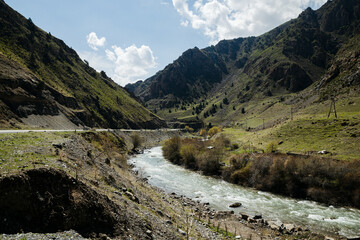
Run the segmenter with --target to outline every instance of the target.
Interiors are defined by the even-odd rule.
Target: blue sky
[[[88,61],[98,71],[103,70],[118,83],[123,86],[127,83],[150,77],[177,58],[187,49],[195,47],[203,48],[216,43],[222,39],[229,39],[238,37],[257,36],[275,27],[292,18],[296,18],[301,11],[309,6],[316,10],[327,0],[184,0],[64,0],[60,1],[50,0],[5,0],[6,3],[26,17],[32,19],[34,23],[46,31],[63,40],[68,45],[77,51],[80,56]]]

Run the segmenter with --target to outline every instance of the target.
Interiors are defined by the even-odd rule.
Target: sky
[[[322,6],[327,0],[74,0],[64,0],[60,1],[50,0],[4,0],[7,4],[27,18],[31,18],[34,23],[45,31],[62,40],[76,51],[82,59],[86,60],[98,71],[104,71],[116,82],[122,86],[150,77],[178,58],[187,49],[195,47],[204,48],[211,45],[215,45],[219,40],[260,35],[291,19],[296,18],[305,8],[310,7],[315,10]]]

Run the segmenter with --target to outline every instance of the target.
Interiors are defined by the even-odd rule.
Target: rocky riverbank
[[[137,176],[127,167],[126,154],[131,148],[131,132],[126,136],[111,132],[96,133],[92,132],[82,133],[30,133],[19,136],[15,134],[1,135],[0,144],[4,151],[9,150],[7,157],[1,156],[2,161],[0,183],[0,233],[0,239],[119,239],[196,239],[310,239],[324,239],[324,237],[305,231],[298,231],[291,234],[282,229],[271,229],[271,224],[259,218],[254,223],[251,216],[246,221],[243,215],[237,215],[230,212],[219,212],[202,203],[174,194],[168,194],[150,185],[141,176]],[[156,144],[170,135],[159,133],[152,133],[144,131],[140,133],[146,144]]]

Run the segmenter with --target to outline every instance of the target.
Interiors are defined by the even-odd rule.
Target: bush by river
[[[165,158],[174,163],[185,167],[192,170],[199,171],[206,175],[220,176],[227,181],[244,186],[251,187],[261,190],[303,199],[309,199],[328,204],[337,205],[344,205],[360,208],[360,160],[350,161],[352,162],[343,161],[309,155],[298,155],[279,153],[234,153],[235,146],[227,139],[221,136],[213,140],[203,141],[200,139],[182,139],[178,137],[174,137],[166,141],[163,146],[163,153]]]

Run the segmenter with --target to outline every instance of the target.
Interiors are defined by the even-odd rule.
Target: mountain
[[[335,0],[329,1],[316,11],[309,8],[303,11],[298,18],[285,23],[269,32],[257,37],[240,38],[220,41],[217,45],[208,47],[204,49],[193,48],[186,51],[179,58],[149,79],[125,86],[142,100],[148,108],[156,112],[161,116],[168,119],[176,118],[181,119],[195,118],[213,122],[222,123],[226,122],[235,115],[241,115],[251,102],[274,97],[284,98],[296,95],[307,89],[315,89],[317,94],[321,92],[322,99],[327,99],[334,95],[340,94],[338,86],[344,83],[347,87],[359,85],[358,70],[354,65],[343,66],[350,56],[354,64],[360,59],[358,54],[360,29],[360,2],[356,0]],[[350,74],[354,74],[353,81],[343,80]],[[328,86],[331,81],[336,84],[330,90]],[[332,81],[340,75],[341,79]]]
[[[81,126],[111,128],[157,128],[165,125],[165,123],[135,100],[130,93],[118,85],[103,72],[99,73],[89,66],[86,61],[82,61],[74,50],[69,47],[61,40],[42,30],[35,25],[30,18],[26,19],[0,0],[0,127],[14,127],[28,126],[54,128],[67,128]]]

